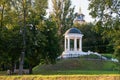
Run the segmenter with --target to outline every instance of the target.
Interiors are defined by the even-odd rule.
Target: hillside
[[[42,73],[55,72],[59,71],[57,72],[62,71],[118,71],[118,64],[114,62],[108,61],[98,59],[94,60],[96,59],[83,59],[77,58],[73,58],[71,59],[62,59],[56,62],[58,63],[54,64],[49,64],[39,65],[34,68],[33,67],[33,71],[35,74]]]

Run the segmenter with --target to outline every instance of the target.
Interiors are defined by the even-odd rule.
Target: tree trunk
[[[29,74],[30,74],[34,73],[32,71],[32,67],[33,69],[32,65],[29,65]]]
[[[2,10],[1,13],[2,11],[1,16],[1,22],[0,27],[0,31],[2,31],[3,25],[3,21],[4,13],[5,1],[3,4]]]
[[[15,73],[14,72],[14,60],[12,58],[11,65],[11,74]]]
[[[19,74],[22,75],[23,73],[23,69],[24,61],[24,57],[25,53],[23,52],[22,52],[20,57],[19,66]]]

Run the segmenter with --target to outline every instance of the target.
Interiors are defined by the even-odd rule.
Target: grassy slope
[[[112,74],[117,73],[119,73],[119,71],[114,69],[116,69],[116,63],[110,61],[96,60],[90,60],[84,59],[74,58],[72,59],[64,59],[59,61],[55,64],[51,65],[53,64],[46,65],[45,64],[43,65],[39,65],[34,68],[33,71],[35,74],[40,74],[38,73],[45,74],[52,74],[50,73],[55,74],[75,74],[73,73],[77,74],[81,74],[79,73],[83,74],[85,73],[86,74],[93,74],[91,73],[95,74],[99,74],[102,73],[100,74],[109,73],[107,74],[114,73]]]

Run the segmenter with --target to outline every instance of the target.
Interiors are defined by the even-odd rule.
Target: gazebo
[[[91,54],[96,55],[102,59],[107,60],[107,58],[103,56],[96,52],[90,52],[92,51],[84,52],[82,50],[82,39],[83,35],[81,31],[79,29],[75,28],[71,28],[67,30],[64,35],[65,38],[64,43],[64,49],[63,53],[57,58],[70,58],[77,57],[85,55],[90,55]]]
[[[78,56],[86,54],[85,52],[82,52],[82,39],[83,35],[81,31],[79,29],[75,28],[71,28],[65,32],[64,37],[65,35],[64,46],[64,50],[61,56],[63,58],[75,57],[79,57]]]

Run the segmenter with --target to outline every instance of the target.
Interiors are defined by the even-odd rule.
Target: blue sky
[[[75,6],[75,12],[79,12],[79,8],[81,8],[81,12],[85,15],[85,20],[86,22],[93,22],[93,20],[89,14],[88,5],[89,5],[89,1],[88,0],[71,0],[72,1],[72,6]],[[52,6],[51,6],[52,5],[51,2],[49,2],[49,11],[51,11],[50,9],[52,9]],[[49,0],[50,1],[50,0]]]

